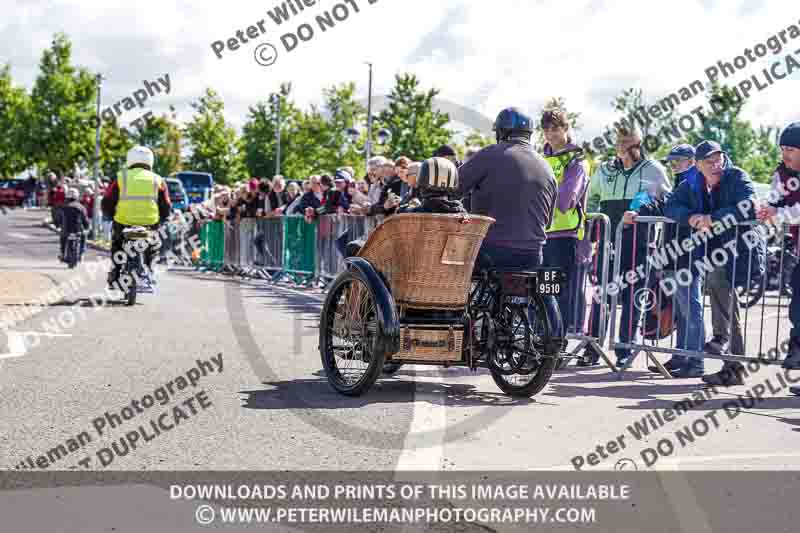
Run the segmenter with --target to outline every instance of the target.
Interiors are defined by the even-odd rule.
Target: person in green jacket
[[[666,170],[658,161],[648,158],[643,145],[641,133],[635,128],[618,127],[616,131],[616,147],[617,157],[612,161],[600,165],[591,177],[587,208],[589,212],[602,212],[610,218],[612,241],[616,235],[616,230],[626,211],[635,211],[642,205],[653,199],[661,200],[672,188]],[[620,318],[619,342],[624,343],[634,342],[643,315],[633,300],[636,291],[644,287],[644,279],[635,284],[628,285],[621,291],[619,300],[622,306]],[[620,272],[623,276],[645,262],[647,254],[647,239],[638,235],[634,247],[633,226],[626,226],[623,230],[622,249],[615,252],[614,259],[620,261]],[[597,297],[592,307],[591,336],[600,337],[599,302]],[[590,344],[579,365],[597,364],[600,356]],[[628,365],[631,353],[630,349],[616,349],[617,365],[624,368]],[[600,242],[598,264],[602,266],[604,245]],[[609,267],[613,273],[613,262],[609,261]],[[601,292],[600,302],[605,299],[604,292]]]

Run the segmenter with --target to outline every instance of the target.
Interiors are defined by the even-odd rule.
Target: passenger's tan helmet
[[[434,157],[424,161],[419,170],[417,181],[417,186],[421,196],[446,195],[452,195],[457,193],[459,181],[458,174],[458,170],[455,164],[448,159],[440,157]]]

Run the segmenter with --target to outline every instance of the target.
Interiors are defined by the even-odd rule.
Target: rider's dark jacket
[[[464,197],[472,191],[469,203],[471,213],[489,216],[496,220],[489,230],[484,243],[497,246],[539,253],[546,241],[546,228],[550,225],[557,196],[557,183],[551,167],[527,142],[513,140],[488,146],[476,154],[459,168],[459,193]]]
[[[85,207],[77,200],[72,200],[63,207],[61,232],[65,235],[72,233],[77,233],[90,228],[90,222]]]

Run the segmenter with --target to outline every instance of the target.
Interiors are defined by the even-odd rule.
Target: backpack
[[[655,341],[667,338],[677,329],[677,325],[674,319],[673,298],[666,295],[657,280],[654,279],[650,284],[648,292],[651,298],[655,295],[656,301],[644,308],[649,310],[644,312],[643,338],[647,340]]]

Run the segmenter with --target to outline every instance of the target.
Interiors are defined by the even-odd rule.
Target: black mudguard
[[[400,324],[394,299],[389,289],[381,276],[377,271],[367,260],[357,257],[346,258],[346,268],[363,279],[375,295],[376,307],[381,334],[379,342],[383,343],[383,348],[387,356],[396,354],[400,349]]]

